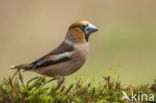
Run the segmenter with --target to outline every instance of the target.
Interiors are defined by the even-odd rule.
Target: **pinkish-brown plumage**
[[[33,71],[38,73],[44,75],[52,77],[52,76],[59,75],[63,77],[67,75],[71,74],[77,71],[86,61],[89,51],[89,46],[88,39],[90,34],[98,30],[95,26],[88,22],[89,21],[78,21],[72,24],[69,28],[65,38],[63,42],[55,49],[49,53],[42,57],[31,63],[22,65],[22,68],[26,71]],[[19,67],[20,66],[15,66],[14,69],[18,69]]]

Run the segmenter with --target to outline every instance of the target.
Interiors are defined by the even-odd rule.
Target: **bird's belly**
[[[69,63],[71,65],[65,66],[62,68],[60,68],[60,70],[58,74],[60,75],[64,75],[63,76],[69,75],[75,72],[81,68],[85,62],[85,60],[81,61],[83,60],[79,61],[73,61]]]
[[[77,57],[69,61],[67,61],[63,63],[59,63],[55,65],[48,66],[43,68],[38,69],[36,72],[43,75],[50,76],[51,77],[56,75],[65,76],[71,74],[75,72],[79,69],[81,68],[79,67],[83,67],[81,66],[85,63],[86,59],[85,57],[81,58],[83,57]]]

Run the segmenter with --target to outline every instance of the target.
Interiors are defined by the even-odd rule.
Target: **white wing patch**
[[[54,56],[54,61],[57,61],[63,58],[67,57],[71,57],[72,52],[67,52],[57,55]]]

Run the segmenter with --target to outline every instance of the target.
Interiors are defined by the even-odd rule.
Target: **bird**
[[[73,73],[77,71],[83,66],[87,59],[89,51],[89,43],[88,43],[90,35],[91,34],[99,30],[98,29],[98,28],[88,21],[84,20],[79,20],[81,21],[77,21],[70,25],[67,31],[65,38],[61,44],[56,48],[50,52],[38,59],[34,61],[33,62],[15,66],[11,66],[11,69],[17,69],[21,68],[25,71],[32,71],[49,77],[53,77],[57,75],[61,76],[60,77],[58,80],[58,85],[63,79],[64,81],[64,77]]]

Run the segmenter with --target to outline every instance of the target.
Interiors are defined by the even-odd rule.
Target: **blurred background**
[[[84,66],[77,72],[67,77],[66,80],[67,83],[71,83],[76,80],[72,78],[82,78],[86,81],[89,80],[95,83],[95,84],[103,80],[103,76],[112,75],[114,79],[117,79],[119,74],[119,80],[124,84],[140,85],[147,83],[152,83],[156,76],[156,0],[75,0],[77,1],[71,0],[66,1],[60,0],[4,0],[0,0],[0,82],[5,77],[11,75],[16,71],[8,69],[10,66],[33,61],[47,53],[59,45],[63,40],[66,34],[69,25],[78,20],[88,20],[99,28],[99,31],[90,36],[89,43],[90,41],[90,52],[88,60]],[[23,72],[24,78],[26,80],[37,75],[36,73],[28,72]]]

